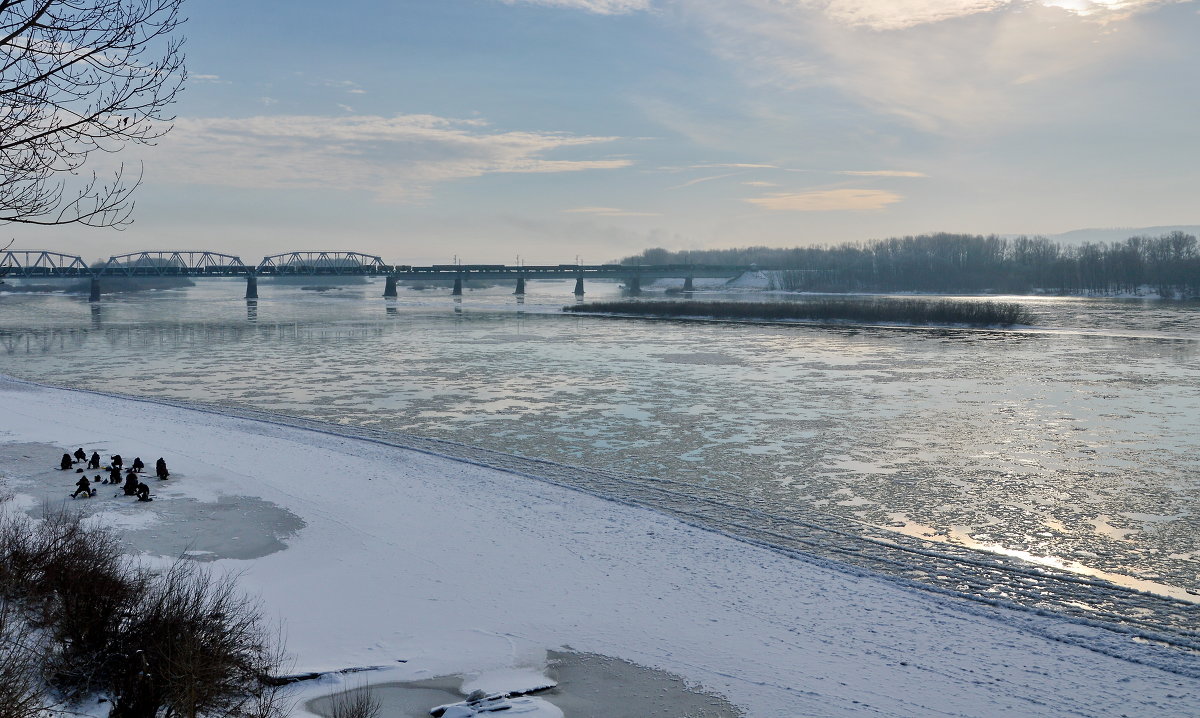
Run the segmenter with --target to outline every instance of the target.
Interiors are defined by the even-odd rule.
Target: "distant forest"
[[[1040,237],[1008,238],[944,233],[852,243],[783,249],[762,247],[674,252],[658,248],[619,261],[623,264],[687,264],[756,265],[758,269],[781,270],[772,273],[775,288],[798,291],[852,292],[857,291],[959,293],[1037,293],[1114,295],[1153,292],[1163,297],[1200,298],[1200,248],[1194,235],[1176,231],[1156,237],[1136,236],[1121,242],[1065,245]]]

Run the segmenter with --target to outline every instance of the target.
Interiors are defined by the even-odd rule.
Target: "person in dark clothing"
[[[76,492],[72,494],[72,498],[77,498],[81,492],[86,497],[91,495],[90,482],[86,476],[83,476],[76,484],[78,488]]]
[[[123,462],[122,458],[119,454],[111,456],[110,464],[118,469],[122,468]]]
[[[140,457],[135,457],[131,467],[134,472],[140,472],[144,470],[145,466]]]
[[[67,453],[64,453],[60,462],[60,470],[67,470],[71,468],[73,463],[72,460],[71,455]]]
[[[156,463],[156,474],[159,479],[166,479],[169,475],[165,460],[160,457]]]
[[[76,460],[83,461],[87,460],[87,455],[85,451],[80,447],[75,451],[73,455]]]
[[[127,472],[125,480],[128,482],[130,480],[138,481],[138,478],[135,472],[131,469]]]
[[[136,494],[138,498],[138,501],[151,501],[149,487],[144,483],[138,482],[136,489]]]
[[[121,475],[120,468],[116,466],[111,466],[109,474],[109,484],[120,484],[122,479],[121,480]]]
[[[125,483],[123,487],[123,492],[125,496],[131,496],[136,495],[140,483],[135,476],[126,479]]]
[[[99,453],[94,451],[91,456],[88,465],[87,469],[100,469],[101,459]]]

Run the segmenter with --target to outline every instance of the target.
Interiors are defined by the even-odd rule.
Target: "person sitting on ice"
[[[122,478],[120,468],[114,465],[109,470],[109,484],[117,484],[121,483]]]
[[[111,456],[110,464],[118,469],[122,468],[123,464],[123,458],[118,454]]]
[[[160,457],[156,463],[156,474],[159,479],[167,479],[169,475],[165,460]]]
[[[101,459],[99,453],[94,451],[91,456],[87,468],[90,469],[100,469]]]
[[[149,487],[144,483],[139,482],[136,487],[137,501],[151,501]]]
[[[146,468],[140,457],[135,457],[134,461],[132,462],[131,469],[135,472],[141,472]]]
[[[87,455],[81,446],[75,451],[73,455],[76,460],[80,461],[84,461],[87,459]]]
[[[60,470],[67,470],[71,468],[73,463],[70,454],[64,453],[60,462]]]
[[[78,488],[76,492],[72,494],[72,498],[77,498],[81,492],[86,497],[91,495],[90,481],[85,474],[76,484]]]
[[[137,477],[131,474],[130,476],[126,478],[123,488],[123,492],[125,496],[131,496],[136,495],[139,483]]]

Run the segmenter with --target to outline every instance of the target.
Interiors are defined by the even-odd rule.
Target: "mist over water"
[[[319,292],[261,282],[258,303],[245,302],[241,280],[201,280],[195,288],[105,298],[90,306],[85,297],[0,295],[0,372],[50,384],[248,408],[381,431],[444,439],[518,455],[643,476],[667,478],[723,494],[740,506],[797,519],[833,516],[936,542],[954,542],[1069,568],[1162,584],[1154,590],[1200,591],[1200,439],[1200,304],[1066,298],[1005,298],[1028,304],[1038,319],[1036,328],[999,331],[686,322],[559,315],[558,308],[572,301],[573,282],[531,282],[523,305],[508,286],[470,292],[457,303],[446,290],[402,290],[400,299],[385,302],[379,282]],[[615,284],[589,283],[588,299],[616,296]]]

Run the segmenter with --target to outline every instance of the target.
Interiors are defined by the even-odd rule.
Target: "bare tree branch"
[[[132,195],[143,175],[127,177],[123,164],[106,183],[95,174],[78,175],[93,152],[114,153],[131,144],[150,145],[168,131],[174,118],[166,113],[186,79],[181,39],[173,34],[181,23],[180,8],[183,0],[0,0],[0,222],[39,225],[79,224],[121,228],[131,223]]]

